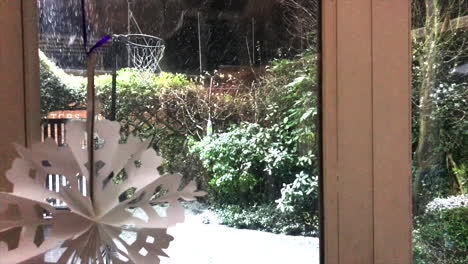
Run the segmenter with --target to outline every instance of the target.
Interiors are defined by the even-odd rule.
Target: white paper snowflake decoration
[[[32,145],[29,150],[17,145],[19,157],[14,162],[12,167],[7,173],[7,179],[14,185],[12,193],[0,193],[0,264],[14,264],[23,263],[38,264],[43,263],[45,254],[52,249],[59,254],[58,260],[50,263],[66,264],[70,263],[93,264],[134,264],[159,263],[160,256],[167,256],[164,251],[173,239],[167,232],[167,228],[184,221],[184,211],[179,200],[193,200],[206,193],[196,191],[196,186],[193,181],[180,190],[182,176],[178,174],[168,175],[160,175],[157,169],[163,161],[153,149],[149,148],[150,140],[142,141],[138,137],[129,136],[124,144],[121,140],[119,123],[106,120],[96,120],[92,118],[86,122],[74,121],[66,125],[67,145],[59,146],[52,140]],[[91,55],[91,68],[88,72],[88,117],[94,117],[94,87],[93,80],[95,63]],[[46,187],[47,178],[53,176],[59,178],[53,191]],[[50,205],[50,200],[58,200],[67,206],[65,210],[60,210]],[[117,176],[125,175],[121,183],[114,182]],[[165,214],[157,208],[165,208]]]

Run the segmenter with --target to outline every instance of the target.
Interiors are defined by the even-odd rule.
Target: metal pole
[[[128,15],[127,26],[127,34],[131,34],[131,0],[127,0]],[[131,47],[127,46],[127,67],[129,68],[131,67],[130,62],[130,48]]]
[[[200,70],[200,74],[204,73],[203,72],[202,57],[202,51],[201,34],[200,16],[200,12],[197,12],[198,24],[198,33],[199,51],[199,56]]]
[[[116,101],[117,93],[116,89],[117,84],[116,79],[117,81],[117,58],[116,45],[119,43],[113,39],[112,46],[113,69],[112,76],[112,81],[111,102],[111,107],[110,120],[115,122],[116,118]]]
[[[94,81],[96,62],[96,53],[92,52],[92,53],[88,55],[87,60],[88,65],[87,66],[87,123],[87,140],[88,162],[88,174],[90,186],[89,191],[91,203],[92,203],[94,207],[94,171],[95,173],[94,164],[94,145],[95,111],[95,86]]]
[[[255,64],[255,19],[256,18],[252,17],[252,62],[254,66]]]

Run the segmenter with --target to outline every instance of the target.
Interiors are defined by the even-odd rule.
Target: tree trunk
[[[465,193],[464,181],[462,180],[467,176],[463,174],[462,174],[460,169],[459,167],[454,160],[452,154],[449,154],[448,153],[447,158],[449,162],[452,167],[452,171],[457,187],[456,193],[460,193],[460,194],[464,195]]]
[[[429,172],[431,166],[432,152],[431,148],[435,145],[432,141],[436,138],[431,136],[434,130],[431,118],[433,103],[430,96],[436,84],[437,70],[437,64],[440,57],[440,53],[438,45],[439,36],[438,25],[440,22],[440,13],[438,0],[425,0],[426,7],[425,40],[422,49],[422,55],[418,58],[421,69],[421,76],[422,80],[419,92],[419,126],[418,145],[415,154],[416,165],[417,169],[413,184],[413,204],[414,214],[420,211],[418,200],[418,195],[420,191],[421,180],[423,175]]]

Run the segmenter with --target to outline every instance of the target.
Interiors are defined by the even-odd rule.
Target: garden
[[[468,111],[468,100],[467,77],[468,53],[467,44],[468,32],[463,23],[468,14],[468,2],[455,0],[444,1],[434,0],[418,0],[413,2],[413,39],[413,95],[412,102],[413,114],[412,118],[413,132],[413,171],[414,263],[438,263],[459,264],[468,262],[468,197],[466,193],[468,186],[468,120],[466,115]]]
[[[265,68],[265,73],[249,86],[234,76],[217,72],[200,76],[192,76],[163,72],[149,79],[142,79],[137,70],[128,68],[118,71],[117,120],[123,124],[122,135],[137,135],[142,138],[152,138],[152,146],[166,160],[160,168],[161,173],[172,172],[181,172],[187,181],[195,179],[201,188],[210,192],[203,202],[217,213],[222,223],[233,227],[262,230],[277,233],[311,236],[318,234],[318,164],[317,103],[318,99],[316,51],[310,49],[293,58],[276,60]],[[41,76],[42,114],[46,115],[49,111],[83,109],[86,92],[84,78],[69,75],[52,63],[45,55],[41,53]],[[96,76],[96,86],[104,117],[109,117],[112,81],[112,75]],[[238,85],[235,90],[224,88]]]

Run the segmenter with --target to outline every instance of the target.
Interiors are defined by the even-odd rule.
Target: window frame
[[[322,0],[322,81],[323,185],[324,220],[322,240],[322,251],[325,264],[374,263],[411,263],[412,257],[411,234],[412,230],[411,207],[411,55],[411,23],[410,0],[393,1],[383,0]],[[2,26],[0,75],[2,82],[1,121],[8,126],[3,126],[0,147],[2,153],[0,175],[4,175],[15,155],[10,142],[16,142],[27,146],[38,139],[40,114],[39,101],[39,74],[37,28],[37,8],[35,0],[2,1]],[[5,181],[0,179],[0,189],[9,189]]]
[[[0,24],[2,28],[2,33],[0,37],[0,78],[1,82],[0,91],[2,95],[0,99],[1,121],[4,125],[1,130],[0,148],[2,155],[0,162],[0,191],[10,191],[12,186],[6,181],[4,174],[11,166],[13,160],[17,155],[12,142],[28,146],[40,140],[40,98],[38,46],[37,5],[35,0],[8,1],[2,0],[0,4]]]

